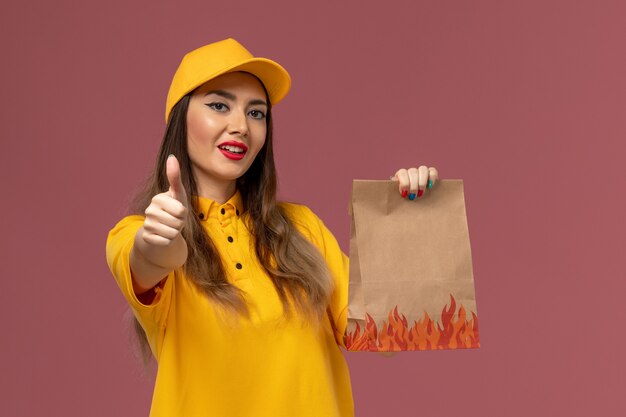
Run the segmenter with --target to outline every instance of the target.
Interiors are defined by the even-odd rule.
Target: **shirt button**
[[[242,269],[242,265],[241,263],[237,263],[236,266],[237,269]]]
[[[227,240],[232,243],[233,242],[233,238],[230,236],[228,236]]]
[[[203,219],[204,218],[204,214],[202,213],[201,213],[198,215],[200,219]]]
[[[221,212],[222,216],[223,215],[225,214],[225,210],[223,207],[220,212]]]

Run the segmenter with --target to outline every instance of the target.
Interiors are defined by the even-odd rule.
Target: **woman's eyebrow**
[[[267,107],[268,106],[266,102],[266,101],[258,99],[253,99],[255,100],[250,100],[248,104],[251,105],[263,105]]]
[[[223,97],[230,100],[235,101],[237,97],[233,94],[227,91],[221,90],[212,90],[207,92],[204,96],[207,96],[211,94],[215,94]],[[254,99],[249,101],[248,105],[263,105],[267,106],[267,104],[265,100],[258,99]]]
[[[222,90],[213,90],[206,92],[204,96],[206,96],[211,94],[215,94],[223,97],[230,100],[235,100],[236,98],[236,96],[229,92]]]

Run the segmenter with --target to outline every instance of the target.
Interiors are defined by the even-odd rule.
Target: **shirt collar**
[[[195,212],[199,219],[205,221],[209,218],[213,218],[222,219],[234,216],[240,216],[244,211],[242,196],[238,189],[229,200],[222,204],[208,198],[199,196],[193,196],[196,203],[196,207]]]

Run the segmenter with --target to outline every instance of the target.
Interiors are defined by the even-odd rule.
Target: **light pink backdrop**
[[[163,130],[164,97],[182,54],[205,43],[233,36],[255,53],[276,59],[293,74],[291,95],[275,108],[277,158],[282,198],[307,204],[324,220],[347,251],[349,228],[347,208],[352,178],[385,179],[399,167],[425,164],[438,167],[443,178],[464,179],[473,254],[482,346],[480,350],[403,353],[389,359],[366,353],[347,353],[358,416],[615,416],[626,412],[624,334],[625,250],[626,60],[626,3],[618,1],[289,1],[208,2],[204,1],[53,1],[3,3],[0,23],[2,103],[1,202],[2,288],[1,293],[0,416],[147,416],[153,386],[131,354],[123,321],[126,306],[106,266],[104,248],[107,231],[119,220],[134,188],[151,167]],[[424,243],[415,235],[416,250]]]

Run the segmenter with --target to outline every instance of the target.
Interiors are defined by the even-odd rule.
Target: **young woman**
[[[271,108],[283,98],[290,88],[290,76],[277,62],[254,57],[234,39],[227,39],[192,51],[184,57],[172,81],[166,105],[166,129],[152,177],[134,205],[134,214],[125,217],[110,231],[107,241],[107,262],[136,319],[138,334],[158,366],[150,416],[252,416],[345,417],[355,415],[348,368],[340,349],[347,324],[348,284],[348,259],[321,220],[307,206],[276,201],[276,175],[273,156]],[[398,182],[401,197],[415,199],[437,180],[437,169],[422,167],[398,170],[393,179]]]

